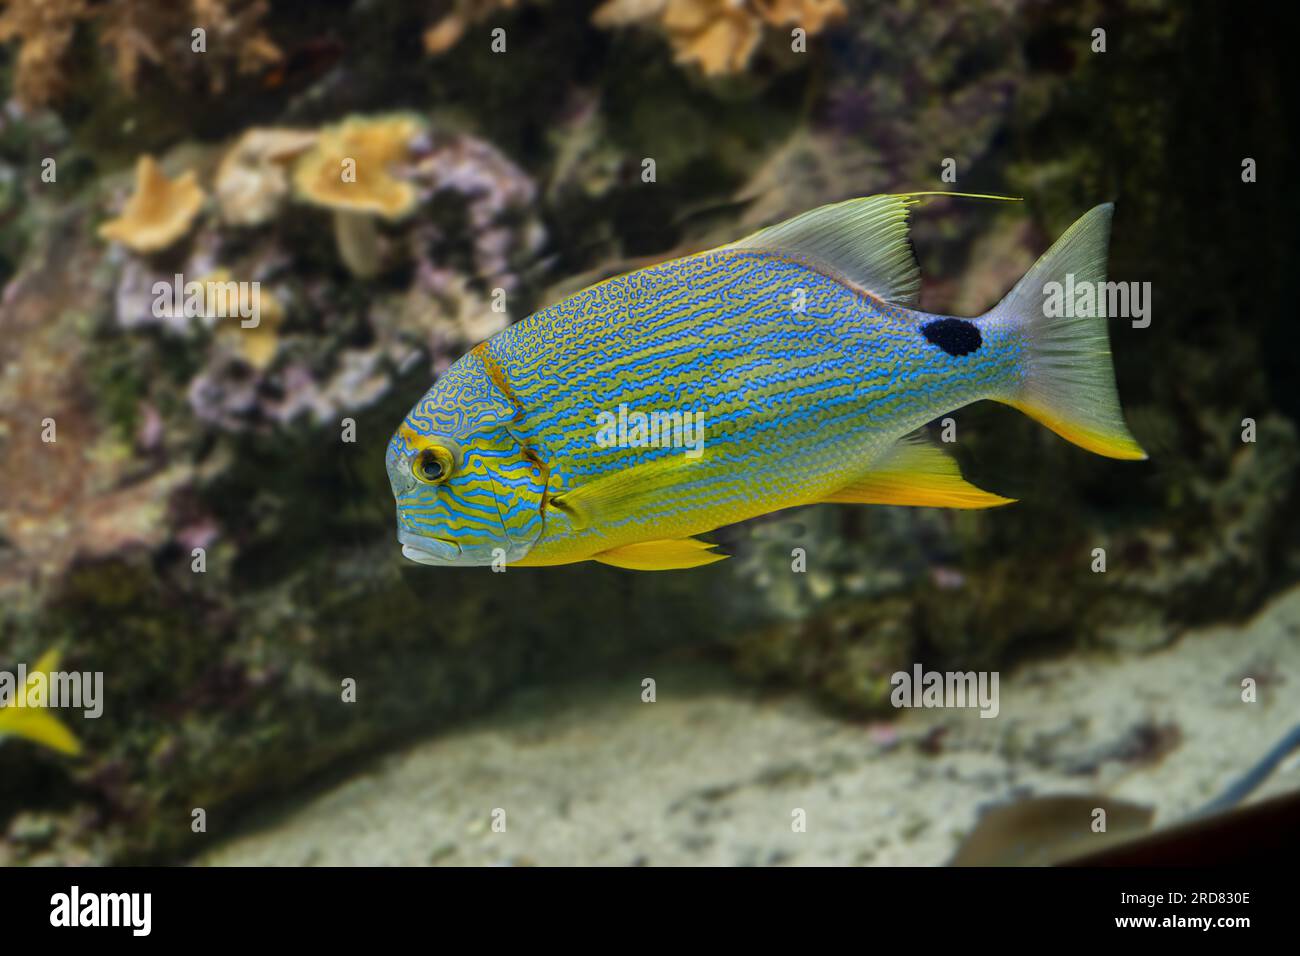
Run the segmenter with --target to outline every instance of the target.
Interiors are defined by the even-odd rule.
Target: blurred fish
[[[1103,283],[1113,206],[1099,205],[1076,222],[993,310],[972,320],[915,311],[920,275],[906,236],[910,206],[928,193],[860,198],[816,209],[726,246],[638,270],[600,283],[506,328],[456,362],[414,406],[389,443],[386,466],[397,505],[398,538],[408,559],[432,565],[555,565],[587,560],[641,570],[695,567],[726,557],[693,536],[778,509],[821,502],[984,508],[1011,501],[968,484],[949,455],[911,434],[927,422],[974,401],[990,399],[1014,406],[1088,451],[1126,460],[1146,457],[1122,419],[1103,316],[1046,317],[1045,295],[1052,282],[1071,287]]]
[[[24,686],[16,692],[21,695],[21,707],[17,700],[0,710],[0,743],[9,737],[23,738],[68,755],[80,754],[80,745],[73,733],[40,703],[33,700],[33,691],[42,674],[46,677],[59,668],[60,656],[59,651],[51,650],[44,654],[28,672]]]
[[[1242,854],[1251,848],[1241,846],[1245,831],[1262,829],[1247,813],[1239,824],[1225,820],[1245,798],[1271,776],[1289,755],[1300,748],[1300,725],[1296,726],[1256,763],[1204,806],[1171,826],[1149,833],[1154,817],[1154,808],[1101,795],[1054,795],[1026,797],[986,811],[949,861],[952,866],[1161,864],[1207,862],[1205,841],[1208,833],[1221,834]],[[1106,810],[1106,829],[1101,832],[1092,830],[1097,809]],[[1295,829],[1295,794],[1284,803]],[[1260,811],[1263,819],[1272,819],[1275,807]]]
[[[1038,866],[1049,865],[1147,832],[1154,818],[1154,808],[1096,794],[1092,795],[1055,795],[1030,797],[986,810],[948,864],[954,866]],[[1095,832],[1092,827],[1097,809],[1105,810],[1106,830]]]
[[[1062,859],[1058,865],[1075,867],[1143,866],[1240,866],[1273,867],[1281,854],[1300,846],[1300,792],[1292,791],[1259,802],[1206,815],[1196,815],[1136,837],[1114,841],[1084,855]]]

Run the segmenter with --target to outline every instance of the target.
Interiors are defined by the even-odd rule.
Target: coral
[[[111,73],[127,92],[135,92],[143,63],[176,65],[181,76],[201,74],[210,93],[221,93],[230,73],[249,74],[279,61],[283,54],[259,24],[269,10],[268,0],[191,0],[187,3],[158,3],[153,0],[110,0],[101,4],[84,0],[10,0],[0,19],[0,43],[18,42],[15,94],[28,107],[44,106],[60,98],[68,89],[71,45],[78,26],[85,23],[97,34],[99,44],[111,57]],[[192,31],[198,27],[207,31],[204,54],[192,56]]]
[[[811,34],[819,33],[830,24],[846,16],[847,11],[843,0],[754,0],[754,4],[765,21],[774,26],[801,26]]]
[[[255,371],[262,372],[273,362],[279,347],[279,330],[284,320],[285,310],[278,297],[273,292],[262,292],[259,297],[259,320],[256,326],[245,328],[240,323],[228,322],[219,327],[219,335],[224,336],[230,348]]]
[[[60,94],[65,88],[64,62],[78,22],[89,14],[89,3],[84,0],[9,0],[0,16],[0,44],[17,41],[20,45],[15,68],[14,93],[27,105],[40,105]]]
[[[532,211],[537,190],[531,179],[490,144],[461,132],[429,129],[418,117],[354,117],[319,132],[253,130],[226,150],[220,167],[237,166],[236,182],[251,184],[260,165],[274,183],[282,148],[291,152],[319,134],[318,148],[300,159],[325,178],[345,157],[357,160],[357,182],[325,186],[345,191],[381,180],[380,199],[396,188],[412,213],[387,245],[410,256],[410,281],[399,289],[377,287],[352,316],[341,310],[331,264],[285,241],[276,229],[293,214],[263,182],[259,201],[241,206],[246,211],[265,199],[269,216],[252,242],[232,240],[223,222],[206,219],[182,253],[164,262],[128,256],[117,275],[113,324],[134,336],[158,329],[174,349],[178,341],[198,364],[185,386],[185,399],[195,419],[218,431],[264,433],[303,422],[321,428],[358,413],[390,393],[397,374],[424,354],[432,371],[444,370],[456,356],[505,326],[511,317],[492,290],[514,291],[519,286],[518,264],[536,257],[545,234]],[[155,286],[172,286],[177,273],[201,284],[238,282],[260,284],[261,323],[248,329],[204,300],[196,311],[156,302]],[[189,161],[204,169],[212,162],[200,154]],[[444,211],[437,224],[426,214],[431,210]],[[455,247],[455,268],[444,261]]]
[[[355,276],[373,278],[384,266],[382,246],[374,224],[375,215],[392,221],[412,211],[419,195],[400,169],[412,160],[417,138],[423,136],[424,126],[409,115],[377,118],[353,118],[321,131],[314,147],[298,159],[293,174],[295,193],[303,201],[329,209],[333,214],[335,237],[340,257]]]
[[[723,0],[711,2],[690,2],[686,0],[669,0],[659,21],[676,51],[678,62],[698,64],[706,76],[740,72],[747,66],[762,36],[762,24],[758,10]]]
[[[203,205],[205,195],[197,182],[197,174],[190,169],[174,180],[166,178],[152,157],[146,155],[139,158],[137,165],[135,190],[119,216],[101,225],[98,232],[101,238],[117,241],[140,253],[150,253],[166,248],[186,234]]]
[[[273,218],[289,194],[288,166],[302,153],[315,145],[319,135],[313,131],[277,128],[254,128],[245,132],[227,152],[219,166],[215,177],[214,190],[224,222],[234,225],[259,225]]]
[[[334,209],[377,214],[392,219],[410,212],[417,199],[415,189],[396,173],[412,160],[414,141],[423,134],[423,124],[409,116],[372,118],[355,117],[320,131],[315,146],[296,161],[293,177],[296,196],[304,201]]]
[[[847,15],[842,0],[609,0],[593,13],[593,23],[605,29],[644,21],[652,22],[667,36],[679,63],[698,65],[705,75],[714,76],[739,73],[747,68],[764,35],[765,28],[802,27],[810,36],[820,33],[830,24]]]

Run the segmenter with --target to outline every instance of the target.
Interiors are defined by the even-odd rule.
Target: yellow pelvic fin
[[[993,507],[1012,503],[1015,499],[1007,498],[979,489],[962,478],[956,462],[947,454],[920,436],[903,438],[891,448],[861,477],[823,500],[827,502],[864,504],[879,504],[970,509]]]
[[[626,569],[650,571],[680,569],[703,566],[725,559],[727,555],[710,551],[716,545],[693,538],[653,540],[626,545],[593,555],[591,560]]]

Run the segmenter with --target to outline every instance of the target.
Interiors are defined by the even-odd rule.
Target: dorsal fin
[[[941,192],[922,192],[906,194],[888,194],[857,198],[817,208],[756,232],[723,249],[760,251],[800,260],[889,304],[908,306],[916,304],[920,286],[919,269],[908,240],[908,209],[923,197],[944,195],[968,198],[1011,199],[1007,197]]]

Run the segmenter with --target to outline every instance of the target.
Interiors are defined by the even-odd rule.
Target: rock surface
[[[645,669],[657,682],[657,702],[642,703],[640,677],[521,691],[502,711],[455,734],[434,737],[377,761],[368,769],[223,841],[215,832],[194,839],[219,843],[196,854],[208,865],[308,864],[709,865],[937,865],[947,861],[984,806],[1028,794],[1103,793],[1155,807],[1157,825],[1169,824],[1199,807],[1259,758],[1300,719],[1292,684],[1300,670],[1300,588],[1281,596],[1246,625],[1195,630],[1162,650],[1136,657],[1097,653],[1024,665],[1002,676],[999,717],[984,720],[974,711],[912,710],[889,722],[846,724],[793,695],[758,695],[726,674],[668,664]],[[1300,786],[1294,758],[1250,798],[1257,799]],[[1250,676],[1259,683],[1258,703],[1242,703],[1240,682]],[[807,832],[792,832],[792,811],[806,810]],[[505,833],[492,829],[495,810],[505,810]]]

